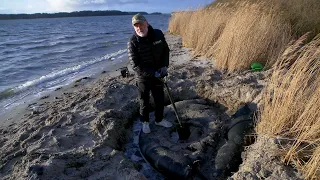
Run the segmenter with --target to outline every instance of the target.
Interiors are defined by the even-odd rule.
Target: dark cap
[[[135,15],[132,17],[132,25],[136,24],[137,23],[141,23],[146,21],[146,18],[141,14],[139,13]]]

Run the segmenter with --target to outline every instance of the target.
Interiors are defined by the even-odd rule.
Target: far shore
[[[126,12],[115,10],[110,10],[106,11],[84,11],[68,12],[48,13],[42,13],[26,14],[22,13],[18,14],[0,14],[0,20],[6,20],[25,19],[32,19],[51,18],[56,18],[75,17],[80,17],[99,16],[114,16],[133,15],[139,13],[143,14],[144,15],[162,15],[162,13],[158,12],[151,13],[143,12]]]

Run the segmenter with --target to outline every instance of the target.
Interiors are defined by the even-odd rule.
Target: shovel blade
[[[190,134],[190,129],[186,126],[179,126],[181,127],[177,127],[177,131],[179,136],[179,140],[185,140],[189,138],[191,133]]]

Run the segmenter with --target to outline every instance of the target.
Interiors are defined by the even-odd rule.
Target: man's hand
[[[157,78],[161,78],[161,74],[157,71],[155,73],[155,77]]]

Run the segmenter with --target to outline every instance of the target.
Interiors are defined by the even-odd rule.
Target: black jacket
[[[135,33],[133,34],[128,43],[128,54],[129,60],[135,72],[139,79],[149,79],[153,77],[155,72],[159,69],[164,66],[168,67],[169,63],[169,48],[167,43],[161,30],[154,29],[149,24],[148,29],[148,33],[147,37],[140,37]]]

